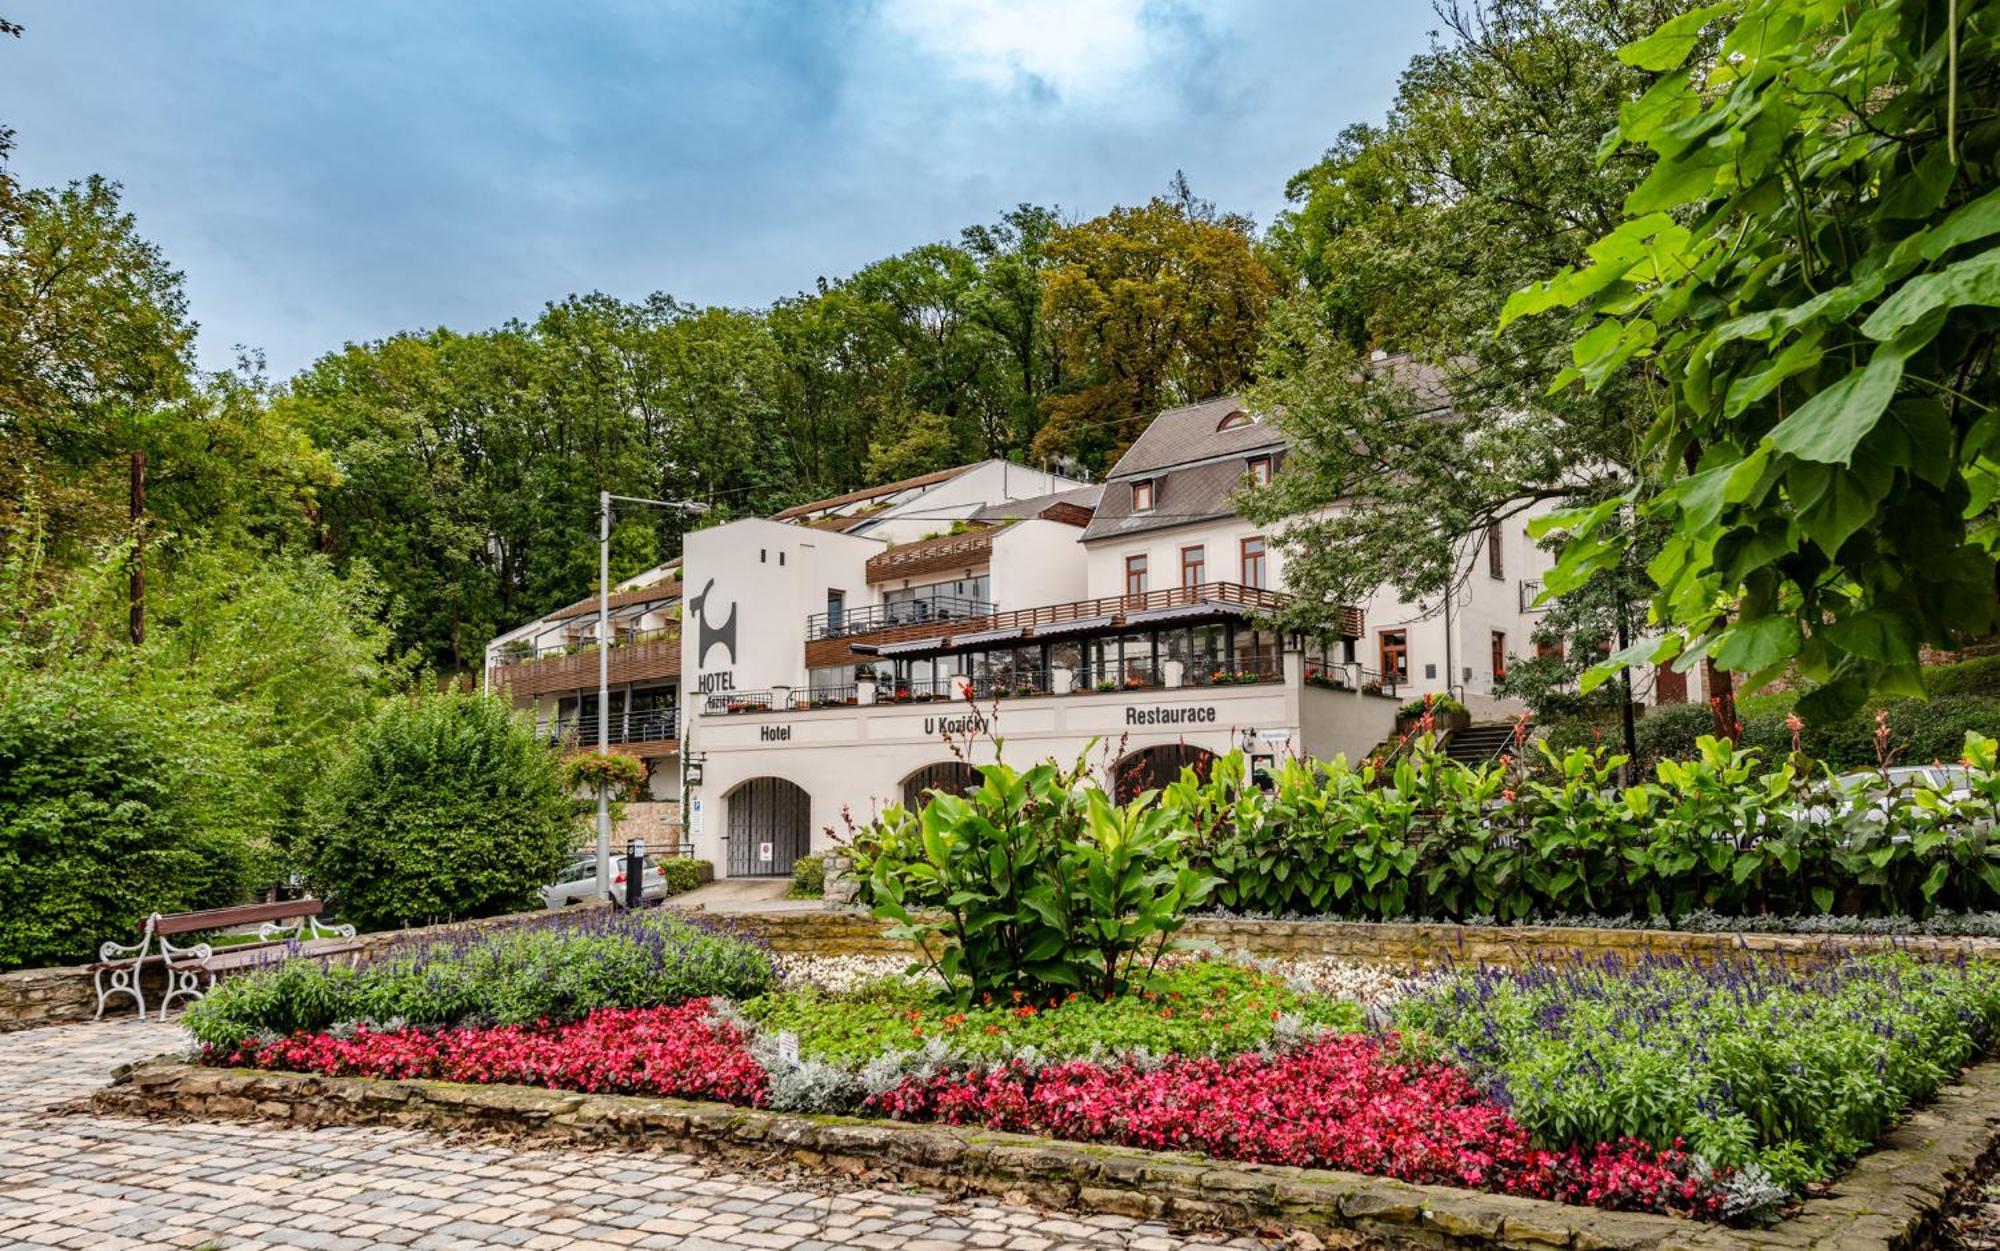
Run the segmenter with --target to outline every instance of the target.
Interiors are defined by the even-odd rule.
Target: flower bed
[[[1728,1193],[1692,1156],[1628,1141],[1553,1152],[1534,1146],[1525,1130],[1450,1065],[1399,1062],[1375,1039],[1360,1035],[1330,1035],[1277,1052],[1167,1060],[1163,1063],[1068,1061],[1043,1066],[1015,1058],[990,1067],[920,1072],[896,1081],[860,1105],[864,1113],[1155,1149],[1192,1150],[1224,1159],[1329,1168],[1612,1208],[1711,1217],[1722,1214]],[[523,1084],[569,1090],[700,1098],[760,1107],[770,1103],[770,1079],[743,1033],[699,1000],[674,1008],[600,1011],[581,1021],[537,1029],[512,1026],[351,1032],[245,1040],[233,1048],[208,1050],[208,1063],[333,1076]]]
[[[1746,960],[1703,968],[1676,961],[1575,961],[1460,972],[1399,1005],[1396,1022],[1468,1067],[1543,1141],[1585,1141],[1626,1136],[1684,1140],[1711,1162],[1762,1169],[1788,1189],[1825,1177],[1871,1146],[1906,1108],[1929,1099],[1964,1066],[1988,1051],[2000,1025],[2000,966],[1985,963],[1933,964],[1898,954],[1808,965]]]

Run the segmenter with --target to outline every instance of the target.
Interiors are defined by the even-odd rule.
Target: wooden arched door
[[[789,876],[798,857],[807,853],[810,843],[811,817],[810,795],[797,785],[784,778],[763,777],[746,780],[727,794],[727,871],[730,876]]]

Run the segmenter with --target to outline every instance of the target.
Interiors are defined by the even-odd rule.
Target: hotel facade
[[[1510,710],[1491,688],[1534,627],[1533,600],[1548,559],[1527,537],[1525,515],[1481,537],[1450,614],[1381,594],[1333,613],[1337,625],[1325,639],[1282,635],[1266,624],[1285,597],[1284,556],[1273,536],[1236,514],[1240,489],[1279,472],[1287,450],[1281,432],[1230,397],[1162,412],[1099,485],[1079,482],[995,459],[688,533],[682,557],[616,587],[610,602],[611,744],[648,763],[650,796],[690,850],[726,876],[789,874],[793,861],[890,803],[908,803],[927,788],[976,785],[976,764],[1088,758],[1105,784],[1130,793],[1235,749],[1263,765],[1283,756],[1357,756],[1390,738],[1399,704],[1417,694],[1452,692],[1485,716]],[[486,682],[532,712],[550,737],[586,750],[597,743],[597,600],[591,598],[499,636],[486,650]]]

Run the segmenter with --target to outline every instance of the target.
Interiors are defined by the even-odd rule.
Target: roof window
[[[1216,428],[1218,432],[1231,430],[1246,427],[1254,424],[1254,419],[1246,412],[1242,410],[1233,410],[1222,418]]]

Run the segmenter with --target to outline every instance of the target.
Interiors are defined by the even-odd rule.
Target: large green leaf
[[[1801,459],[1844,465],[1850,463],[1855,448],[1878,422],[1891,401],[1903,374],[1901,354],[1878,352],[1867,366],[1851,371],[1834,384],[1818,392],[1782,422],[1768,435],[1772,447]]]
[[[1805,641],[1797,619],[1788,614],[1757,617],[1735,623],[1721,637],[1714,650],[1714,658],[1720,667],[1739,672],[1758,672],[1781,663],[1797,654]]]
[[[1985,306],[2000,304],[2000,248],[1996,248],[1907,282],[1876,309],[1861,326],[1862,333],[1880,342],[1896,337],[1931,311],[1972,305]]]
[[[1732,3],[1718,3],[1700,7],[1668,20],[1649,34],[1620,48],[1617,57],[1626,64],[1642,70],[1658,73],[1676,69],[1685,63],[1698,43],[1703,30],[1712,22],[1740,7]]]

